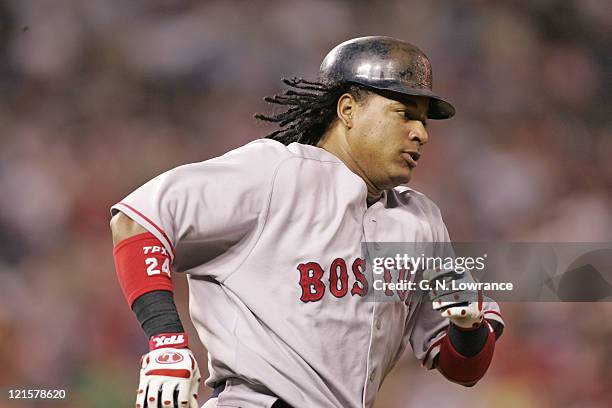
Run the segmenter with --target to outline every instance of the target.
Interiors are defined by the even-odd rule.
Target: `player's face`
[[[403,97],[401,102],[372,93],[366,100],[357,107],[352,123],[353,127],[349,141],[353,158],[371,184],[379,190],[389,189],[398,185],[407,183],[417,165],[417,161],[422,152],[422,146],[428,141],[428,134],[425,128],[429,99],[425,97]]]

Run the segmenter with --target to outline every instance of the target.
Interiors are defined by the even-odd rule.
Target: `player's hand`
[[[428,280],[430,289],[429,294],[433,309],[440,312],[442,316],[448,318],[452,323],[461,328],[466,329],[471,329],[479,327],[482,323],[484,318],[483,303],[483,295],[482,290],[462,290],[458,289],[459,283],[476,282],[468,271],[461,273],[451,270],[436,270],[430,269],[423,272],[423,278]],[[454,280],[454,286],[450,283]]]
[[[141,360],[140,381],[137,393],[136,408],[198,408],[197,395],[200,379],[200,374],[197,362],[191,351],[187,346],[187,337],[183,332],[153,336],[150,341],[150,352],[144,355]]]

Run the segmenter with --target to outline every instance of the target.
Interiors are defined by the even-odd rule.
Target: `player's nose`
[[[427,143],[428,139],[428,134],[425,128],[421,123],[422,122],[418,122],[419,124],[415,126],[410,130],[409,137],[410,141],[418,143],[419,145],[423,145]]]

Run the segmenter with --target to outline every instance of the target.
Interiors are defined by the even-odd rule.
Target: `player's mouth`
[[[420,157],[420,153],[415,151],[405,151],[401,153],[408,165],[411,169],[417,167],[417,161],[418,161]]]

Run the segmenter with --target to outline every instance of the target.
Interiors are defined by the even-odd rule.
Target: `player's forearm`
[[[447,331],[447,335],[451,345],[459,354],[468,358],[472,357],[480,353],[485,346],[488,336],[488,330],[486,325],[481,325],[478,329],[472,330],[462,330],[451,322]]]
[[[180,333],[184,331],[173,299],[172,284],[170,274],[170,256],[163,250],[163,245],[144,228],[119,211],[112,219],[110,224],[113,235],[115,262],[119,281],[127,301],[148,338],[162,333]]]
[[[182,324],[174,301],[172,292],[159,290],[148,292],[138,297],[132,305],[132,309],[143,330],[148,338],[163,333],[183,333],[184,329]]]

